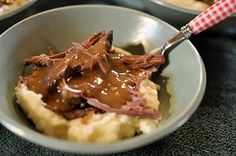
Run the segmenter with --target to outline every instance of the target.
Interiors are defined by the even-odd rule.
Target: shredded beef
[[[31,75],[20,77],[20,82],[26,84],[29,89],[35,92],[43,95],[42,100],[47,104],[46,107],[68,119],[72,119],[82,117],[92,113],[114,112],[120,114],[158,119],[160,118],[160,113],[156,110],[147,106],[145,99],[141,98],[138,92],[140,84],[143,80],[150,78],[152,72],[151,67],[162,64],[165,60],[163,56],[155,55],[126,55],[115,53],[111,51],[112,39],[112,31],[108,32],[102,32],[96,33],[87,38],[84,42],[80,43],[76,42],[71,43],[73,46],[66,51],[51,55],[42,54],[37,56],[32,56],[26,59],[25,60],[25,65],[34,65],[35,67]]]
[[[159,65],[163,64],[165,61],[165,59],[163,55],[151,55],[145,54],[147,55],[125,55],[121,57],[121,61],[129,65],[131,68],[136,69],[144,69]]]

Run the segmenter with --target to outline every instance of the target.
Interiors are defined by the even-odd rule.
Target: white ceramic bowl
[[[35,129],[15,102],[14,88],[23,69],[23,61],[25,57],[43,52],[49,45],[59,50],[63,50],[69,47],[72,41],[82,41],[84,38],[92,33],[104,30],[114,30],[114,45],[121,47],[125,47],[139,43],[143,44],[146,51],[158,46],[178,31],[166,23],[156,18],[138,11],[117,7],[98,5],[81,5],[61,8],[50,10],[30,17],[18,23],[3,33],[0,37],[0,46],[1,50],[0,57],[1,76],[0,78],[1,84],[0,88],[1,92],[0,99],[0,122],[11,131],[24,138],[34,143],[55,149],[72,152],[87,153],[110,153],[123,151],[136,148],[158,140],[174,131],[186,122],[199,105],[205,91],[206,79],[205,69],[202,60],[194,46],[187,40],[185,41],[170,53],[169,58],[170,64],[165,68],[160,76],[153,78],[162,82],[163,78],[168,83],[161,83],[160,100],[161,102],[161,111],[166,115],[171,105],[173,110],[169,116],[165,116],[158,127],[153,133],[146,135],[141,135],[111,144],[83,144],[75,143],[46,136]]]

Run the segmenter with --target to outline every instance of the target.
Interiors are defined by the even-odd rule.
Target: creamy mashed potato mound
[[[47,105],[41,99],[42,95],[29,90],[28,89],[25,84],[19,83],[15,89],[15,93],[17,98],[17,103],[22,107],[28,118],[32,120],[38,130],[50,136],[53,136],[59,138],[71,140],[76,142],[87,143],[109,143],[117,141],[122,139],[131,137],[138,133],[149,133],[156,129],[158,125],[158,120],[137,117],[113,113],[95,114],[90,114],[84,117],[71,120],[66,120],[61,116],[43,106]],[[151,81],[152,80],[147,79],[142,81],[140,85],[139,92],[140,96],[146,99],[147,105],[157,110],[159,105],[157,91],[160,87]],[[120,50],[116,48],[120,52],[125,53]]]

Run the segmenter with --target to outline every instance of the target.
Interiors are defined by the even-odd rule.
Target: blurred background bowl
[[[118,5],[127,7],[139,10],[144,11],[165,21],[179,29],[181,27],[185,25],[200,13],[200,11],[198,11],[187,9],[168,3],[163,0],[110,0],[114,3]],[[221,32],[236,32],[236,14],[233,14],[232,16],[215,26],[208,30],[206,31]]]
[[[19,12],[22,11],[36,2],[38,0],[28,0],[27,2],[23,3],[23,4],[18,6],[18,7],[11,9],[5,12],[0,13],[0,23],[1,21],[2,20],[9,17],[14,15]]]
[[[160,139],[169,134],[184,124],[187,120],[197,108],[204,94],[206,82],[206,75],[204,65],[200,56],[192,44],[187,40],[172,51],[169,56],[169,63],[160,75],[154,77],[153,79],[159,83],[161,87],[159,98],[161,103],[160,110],[164,115],[163,119],[160,123],[158,128],[151,134],[135,136],[135,137],[117,142],[113,144],[85,144],[75,143],[46,136],[35,129],[34,126],[26,117],[15,101],[14,89],[17,84],[19,76],[22,75],[24,58],[45,52],[49,46],[56,50],[61,51],[66,49],[71,46],[71,42],[84,40],[90,34],[104,30],[114,30],[114,46],[130,49],[134,52],[147,52],[152,49],[159,46],[165,41],[177,33],[176,29],[164,22],[150,15],[130,9],[110,6],[96,5],[82,5],[78,6],[65,7],[51,10],[30,17],[16,24],[3,33],[0,37],[0,46],[1,50],[0,57],[0,73],[2,76],[0,78],[1,83],[0,88],[1,92],[0,97],[0,122],[11,131],[24,138],[34,143],[51,148],[64,151],[84,153],[113,153],[133,149]]]

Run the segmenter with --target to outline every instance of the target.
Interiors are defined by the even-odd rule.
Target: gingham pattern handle
[[[191,29],[193,34],[197,34],[209,28],[223,20],[232,14],[236,8],[236,0],[222,0],[220,1],[219,1],[206,10],[204,11],[192,20],[190,21],[188,25]]]

